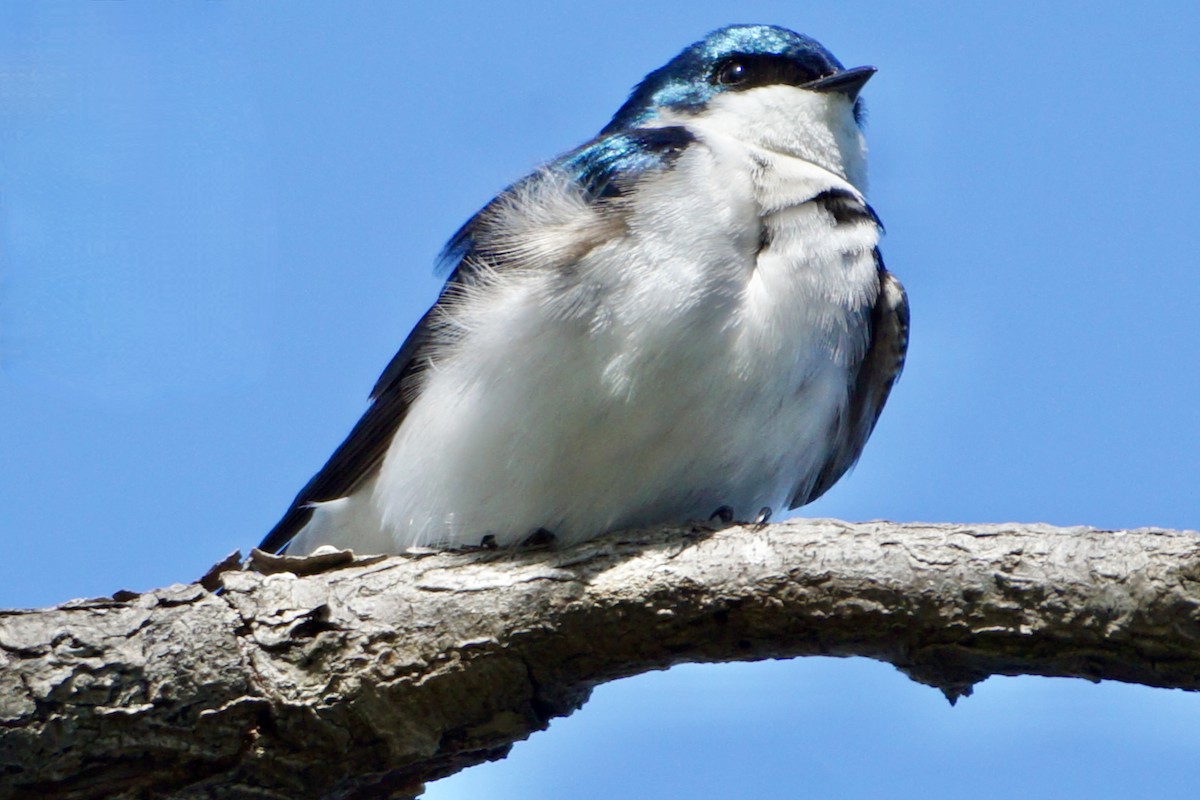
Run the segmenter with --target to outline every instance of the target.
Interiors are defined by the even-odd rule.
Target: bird
[[[821,496],[856,462],[904,365],[910,316],[905,291],[879,255],[883,224],[865,198],[867,169],[862,90],[875,67],[845,68],[820,42],[780,26],[728,25],[706,35],[644,78],[599,134],[508,186],[452,235],[440,256],[446,284],[374,384],[370,405],[342,444],[300,492],[259,549],[304,556],[323,546],[375,554],[422,548],[508,547],[541,540],[565,547],[617,530],[697,520],[763,523],[779,510],[797,508]]]

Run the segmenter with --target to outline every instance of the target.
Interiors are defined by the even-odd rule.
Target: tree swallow
[[[902,285],[885,269],[877,246],[883,226],[865,199],[866,159],[860,92],[875,68],[846,68],[816,40],[773,25],[737,25],[716,30],[646,77],[598,136],[505,189],[452,236],[441,257],[451,273],[436,302],[418,323],[373,388],[371,405],[343,443],[300,493],[260,547],[300,556],[326,544],[363,553],[397,553],[413,546],[513,545],[549,531],[561,545],[579,542],[611,530],[712,518],[763,522],[773,511],[802,506],[823,494],[855,463],[901,370],[907,345],[908,309]]]

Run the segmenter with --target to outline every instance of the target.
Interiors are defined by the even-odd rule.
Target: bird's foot
[[[766,526],[770,519],[773,512],[771,508],[765,506],[761,508],[753,521],[752,526],[754,530],[760,530]]]
[[[465,543],[439,548],[429,548],[434,552],[476,553],[486,551],[492,551],[498,549],[498,545],[495,536],[491,534],[486,534],[480,540],[478,544],[469,544]],[[410,547],[410,551],[414,549]]]
[[[726,505],[722,505],[715,510],[709,518],[709,521],[718,521],[725,524],[731,524],[734,520],[734,512],[731,506]]]
[[[521,543],[521,547],[532,548],[545,548],[553,546],[556,541],[556,537],[554,533],[544,528],[539,528],[528,537]]]
[[[762,507],[752,520],[737,520],[733,507],[726,505],[722,505],[709,517],[708,522],[728,525],[737,522],[752,525],[756,530],[766,525],[774,512],[771,507]]]

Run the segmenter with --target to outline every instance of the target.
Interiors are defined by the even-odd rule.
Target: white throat
[[[838,92],[816,92],[793,86],[775,85],[738,92],[724,93],[712,99],[704,112],[687,120],[660,118],[662,124],[682,123],[710,127],[746,143],[807,161],[847,181],[865,195],[867,188],[866,141],[854,118],[853,101]]]

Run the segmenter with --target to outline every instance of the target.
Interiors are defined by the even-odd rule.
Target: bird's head
[[[746,142],[811,161],[863,187],[865,179],[865,147],[861,133],[864,112],[859,92],[876,70],[867,66],[847,69],[816,40],[781,27],[766,25],[737,25],[720,28],[684,50],[664,66],[647,75],[601,133],[608,134],[630,129],[695,122],[708,125]]]

